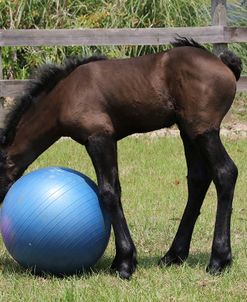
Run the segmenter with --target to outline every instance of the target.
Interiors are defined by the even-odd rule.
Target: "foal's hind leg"
[[[185,133],[181,133],[181,137],[183,141],[186,159],[188,170],[187,182],[188,186],[188,201],[181,221],[178,230],[171,246],[169,250],[166,254],[161,260],[160,264],[169,265],[173,263],[179,264],[183,262],[187,257],[189,253],[190,244],[193,231],[195,223],[200,213],[200,209],[207,191],[212,179],[207,163],[197,146]]]
[[[136,250],[129,231],[124,215],[120,199],[121,191],[118,174],[117,159],[117,148],[116,141],[109,136],[95,136],[89,138],[86,147],[94,165],[97,175],[100,198],[103,206],[110,216],[115,236],[116,251],[116,255],[112,265],[112,268],[116,270],[123,279],[128,279],[136,269],[137,260],[136,262]]]
[[[210,132],[203,134],[198,137],[197,142],[204,154],[212,171],[213,181],[216,187],[218,201],[217,206],[216,220],[210,262],[207,268],[207,271],[214,274],[221,271],[232,262],[230,235],[230,223],[231,219],[233,195],[238,172],[237,168],[227,153],[221,142],[219,135],[219,131],[215,130],[210,131]]]

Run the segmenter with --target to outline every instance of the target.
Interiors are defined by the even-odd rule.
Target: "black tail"
[[[229,50],[224,50],[219,56],[223,63],[229,67],[234,74],[237,81],[239,80],[242,69],[242,64],[241,59],[232,52]]]

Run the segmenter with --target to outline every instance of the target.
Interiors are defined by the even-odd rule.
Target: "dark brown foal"
[[[170,249],[161,260],[162,264],[181,263],[188,255],[193,229],[209,185],[213,180],[217,191],[218,203],[212,252],[208,270],[211,274],[219,272],[231,263],[230,222],[233,195],[238,170],[222,145],[219,134],[221,121],[229,109],[235,96],[236,84],[241,72],[241,60],[231,52],[226,51],[218,58],[193,40],[180,38],[175,41],[173,49],[163,53],[128,59],[117,60],[108,60],[102,57],[69,62],[65,67],[46,66],[32,86],[20,100],[6,120],[6,125],[1,132],[0,177],[0,193],[2,201],[9,188],[35,159],[61,136],[68,136],[85,146],[92,160],[97,176],[100,198],[103,206],[110,215],[115,236],[116,254],[112,267],[123,278],[128,279],[136,269],[136,249],[130,234],[121,203],[121,190],[118,173],[117,152],[117,141],[133,133],[150,131],[177,124],[183,141],[188,169],[188,201],[178,230]]]

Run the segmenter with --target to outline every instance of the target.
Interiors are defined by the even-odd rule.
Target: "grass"
[[[230,124],[235,123],[242,123],[246,124],[247,122],[247,102],[246,104],[247,94],[245,93],[240,92],[238,93],[237,93],[234,101],[230,110],[230,116],[231,116],[230,120]]]
[[[247,301],[247,238],[246,200],[247,190],[246,182],[247,176],[247,164],[246,160],[247,148],[247,140],[224,140],[227,149],[239,167],[239,177],[235,197],[232,225],[232,241],[234,260],[232,268],[219,277],[212,277],[204,271],[209,259],[215,213],[216,197],[214,187],[210,187],[194,232],[190,257],[186,263],[178,267],[161,268],[157,267],[158,260],[168,248],[174,236],[181,217],[187,196],[186,181],[186,168],[181,140],[177,138],[151,138],[147,136],[137,138],[127,138],[119,143],[119,164],[123,195],[123,204],[129,225],[138,250],[139,267],[130,282],[124,281],[109,273],[109,269],[114,253],[113,235],[104,256],[89,275],[74,276],[62,279],[51,276],[41,277],[35,276],[21,268],[12,260],[1,243],[0,248],[0,301],[105,301]],[[57,165],[68,166],[84,172],[95,180],[95,175],[88,157],[83,148],[70,140],[64,140],[55,144],[29,167],[29,171],[44,166]]]

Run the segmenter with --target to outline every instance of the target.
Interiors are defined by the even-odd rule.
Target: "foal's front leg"
[[[109,136],[91,136],[88,140],[86,147],[94,165],[97,176],[100,197],[103,207],[110,216],[111,221],[113,228],[115,237],[116,255],[111,268],[116,270],[122,278],[129,279],[133,272],[135,271],[137,262],[136,259],[136,250],[133,241],[131,237],[121,204],[121,189],[118,175],[117,156],[117,145],[115,140]]]

